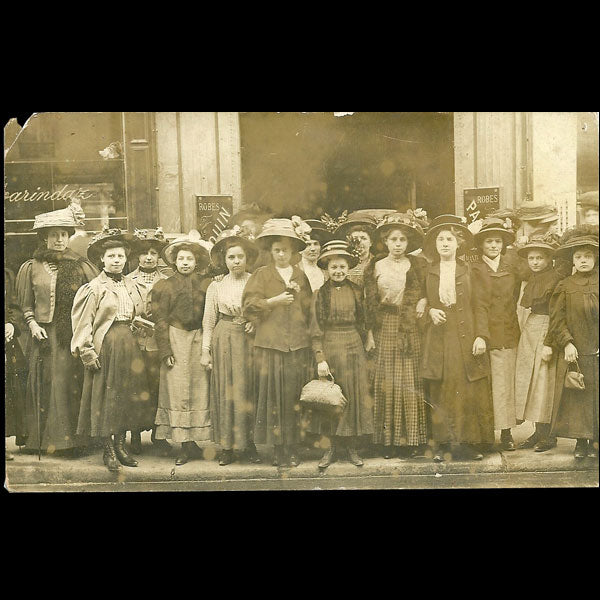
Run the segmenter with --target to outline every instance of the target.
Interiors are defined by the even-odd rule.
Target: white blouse
[[[211,346],[212,334],[218,320],[219,312],[234,317],[242,317],[242,297],[245,286],[250,277],[250,273],[244,273],[243,277],[239,278],[234,278],[231,274],[227,274],[221,281],[213,281],[208,287],[206,294],[203,321],[203,339],[202,346],[203,350],[209,350]]]
[[[406,284],[406,275],[411,266],[410,260],[404,256],[400,261],[395,261],[388,256],[378,261],[375,265],[375,278],[377,282],[378,290],[381,303],[391,305],[401,305]]]
[[[440,273],[439,296],[441,303],[446,306],[449,307],[456,304],[456,283],[455,279],[456,263],[455,261],[440,261]]]

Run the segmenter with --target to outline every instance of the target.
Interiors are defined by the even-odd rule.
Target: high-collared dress
[[[428,436],[426,404],[421,373],[421,333],[417,322],[416,307],[419,300],[425,296],[425,271],[427,264],[423,257],[405,256],[400,262],[387,257],[371,262],[364,275],[366,301],[367,329],[373,330],[375,343],[374,408],[374,443],[389,446],[417,446],[427,443]]]
[[[426,277],[426,288],[429,307],[441,309],[446,313],[446,322],[435,326],[429,316],[423,347],[422,377],[429,380],[429,401],[433,407],[431,413],[433,438],[437,443],[494,444],[493,406],[489,386],[489,357],[487,353],[476,356],[472,354],[473,342],[478,336],[489,342],[488,312],[489,308],[489,292],[480,285],[474,285],[469,265],[460,260],[456,260],[453,280],[453,300],[440,299],[440,285],[442,277],[440,262],[436,262],[428,267]]]
[[[354,283],[362,287],[364,286],[364,273],[371,263],[374,257],[373,254],[369,254],[368,258],[363,262],[359,262],[356,266],[349,270],[347,278]]]
[[[497,430],[509,429],[516,426],[515,383],[516,357],[520,334],[517,312],[517,304],[521,289],[521,279],[512,262],[506,260],[505,256],[499,255],[494,261],[482,255],[479,262],[475,262],[471,265],[474,278],[474,284],[488,289],[490,294],[489,311],[489,331],[490,335],[488,348],[490,357],[492,396],[494,409],[494,425]]]
[[[153,427],[158,405],[158,398],[160,374],[160,359],[157,342],[154,335],[138,335],[137,338],[144,361],[146,374],[148,379],[148,390],[150,394],[150,400],[145,408],[146,412],[141,418],[145,423],[144,429],[149,429]],[[153,321],[151,302],[151,293],[153,286],[158,282],[169,277],[157,268],[147,272],[139,267],[124,277],[136,283],[139,287],[145,302],[145,309],[148,320]]]
[[[41,341],[33,339],[30,348],[25,410],[28,449],[37,449],[41,438],[41,448],[50,451],[66,449],[80,445],[84,440],[77,439],[76,434],[83,381],[83,368],[80,361],[71,355],[70,348],[72,334],[71,311],[75,294],[80,287],[96,277],[99,272],[91,263],[68,248],[62,252],[39,250],[35,252],[34,258],[24,263],[18,272],[16,282],[17,299],[27,324],[34,320],[46,331],[48,338]]]
[[[205,277],[198,273],[186,275],[176,272],[172,276],[155,284],[152,290],[152,309],[161,364],[158,407],[155,420],[156,428],[155,439],[169,439],[177,443],[211,440],[213,435],[209,403],[209,374],[201,364],[202,336],[202,321],[204,313],[206,286]],[[172,355],[176,361],[173,367],[168,367],[164,359]]]
[[[308,261],[306,261],[303,256],[297,264],[300,269],[306,274],[311,286],[311,289],[314,294],[329,278],[327,271]]]
[[[557,284],[550,302],[550,322],[547,343],[553,345],[558,353],[558,360],[552,423],[552,435],[569,438],[584,438],[598,442],[599,437],[599,364],[598,360],[599,332],[598,328],[599,306],[599,285],[598,266],[588,273],[576,273],[565,278]],[[564,387],[564,380],[568,366],[564,358],[564,348],[570,342],[575,346],[578,352],[577,364],[584,377],[585,390],[575,390]],[[576,370],[576,365],[571,365],[571,370]]]
[[[522,329],[517,351],[515,378],[516,419],[520,421],[527,421],[546,424],[551,422],[554,398],[557,358],[557,353],[553,352],[552,357],[547,361],[542,360],[541,354],[549,328],[549,301],[562,275],[549,265],[543,272],[532,273],[524,289],[520,304],[525,308],[529,308],[530,312]]]
[[[303,387],[313,376],[311,366],[309,324],[312,293],[308,279],[298,266],[294,265],[291,273],[289,289],[275,266],[271,264],[260,268],[254,272],[246,284],[242,301],[244,315],[254,322],[256,330],[254,343],[256,412],[254,434],[256,443],[275,445],[292,445],[300,442],[300,406],[298,401]],[[292,304],[273,308],[266,303],[268,299],[283,293],[287,289],[295,296]]]
[[[136,338],[131,329],[131,321],[135,315],[145,316],[145,303],[139,286],[127,278],[102,272],[95,279],[80,288],[76,295],[72,310],[73,336],[71,347],[73,354],[79,357],[85,366],[92,365],[97,359],[100,364],[100,370],[86,368],[77,429],[79,435],[103,438],[129,430],[141,430],[144,426],[144,407],[150,400],[144,363]]]
[[[252,439],[252,433],[254,421],[253,336],[245,332],[246,318],[242,316],[242,295],[250,274],[245,272],[242,277],[236,278],[229,274],[219,281],[214,281],[208,286],[203,320],[203,350],[211,351],[212,367],[210,389],[210,403],[215,442],[225,449],[244,450]]]
[[[340,386],[348,403],[339,419],[329,418],[315,411],[306,411],[306,429],[311,433],[349,437],[371,435],[373,431],[373,399],[369,389],[366,370],[366,354],[364,348],[364,342],[366,338],[363,296],[360,287],[346,279],[339,284],[329,280],[313,295],[310,330],[316,362],[327,361],[335,382]]]

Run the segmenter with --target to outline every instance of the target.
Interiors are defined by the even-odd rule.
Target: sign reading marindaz
[[[469,224],[479,219],[483,219],[492,212],[500,208],[500,192],[499,187],[491,187],[487,188],[464,189],[464,213],[468,220]]]
[[[4,199],[10,203],[19,202],[59,201],[64,200],[68,203],[73,200],[80,202],[88,199],[95,194],[93,191],[78,188],[74,189],[67,183],[62,189],[52,192],[48,190],[42,190],[40,186],[33,192],[27,189],[10,193],[7,189],[6,177],[5,179]]]
[[[216,239],[220,232],[228,228],[229,221],[233,213],[233,200],[232,196],[218,195],[209,196],[203,195],[195,195],[196,201],[197,223],[197,228],[203,239],[215,243]]]

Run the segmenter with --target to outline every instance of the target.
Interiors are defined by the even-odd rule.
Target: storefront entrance
[[[402,211],[409,208],[423,207],[430,217],[447,212],[454,213],[453,113],[356,113],[338,118],[332,113],[240,113],[240,127],[243,199],[245,203],[255,203],[282,217],[297,214],[305,218],[317,217],[325,212],[337,217],[344,209],[349,211],[367,208],[390,208]]]

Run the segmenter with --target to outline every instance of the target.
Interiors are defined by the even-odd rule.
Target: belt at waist
[[[332,324],[326,323],[324,329],[326,333],[330,331],[349,331],[356,330],[355,324]]]
[[[380,304],[379,310],[380,309],[382,313],[398,315],[400,307],[398,305],[384,304]]]
[[[246,323],[247,321],[245,317],[241,316],[234,316],[219,312],[219,320],[223,320],[235,323],[236,324],[242,325]]]

